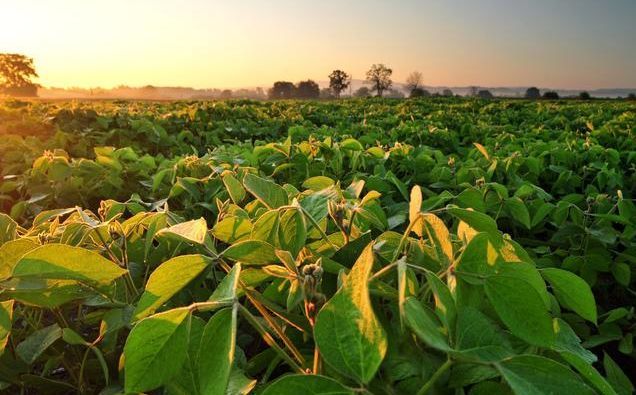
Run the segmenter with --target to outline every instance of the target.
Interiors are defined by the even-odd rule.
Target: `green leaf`
[[[435,302],[435,311],[437,315],[444,323],[451,334],[454,330],[457,314],[456,304],[453,296],[448,287],[434,274],[430,272],[426,272],[425,275],[428,283],[431,287]]]
[[[221,178],[232,200],[235,204],[239,205],[245,197],[246,192],[241,183],[233,175],[228,173]]]
[[[545,357],[530,355],[523,355],[513,357],[500,363],[498,367],[501,373],[504,378],[512,388],[516,395],[594,395],[595,393],[591,388],[584,383],[582,379],[567,367],[559,363]]]
[[[583,359],[586,363],[591,364],[597,361],[596,355],[582,346],[581,341],[572,328],[566,322],[558,318],[554,320],[554,326],[556,333],[556,343],[554,349],[560,353],[565,352],[577,355],[579,358]]]
[[[6,242],[15,239],[17,236],[17,229],[18,225],[11,217],[3,213],[0,213],[0,246]]]
[[[470,307],[464,307],[459,312],[457,322],[456,347],[459,351],[460,355],[483,362],[498,361],[504,359],[512,354],[512,348],[508,340],[500,329],[478,310]]]
[[[204,218],[180,223],[163,229],[156,233],[158,235],[165,235],[173,237],[179,240],[196,244],[203,244],[207,233],[207,224]]]
[[[3,353],[5,348],[8,341],[8,338],[11,332],[13,319],[13,314],[14,300],[8,300],[6,301],[0,302],[0,356]]]
[[[288,204],[288,199],[287,194],[283,188],[274,182],[261,178],[252,174],[248,174],[243,178],[243,183],[246,189],[253,195],[263,204],[270,209],[274,209]]]
[[[125,389],[127,393],[133,393],[149,391],[160,387],[169,381],[175,374],[179,372],[185,360],[188,347],[188,318],[191,312],[186,308],[179,308],[160,313],[144,319],[137,324],[130,333],[124,346],[125,364]]]
[[[374,261],[372,242],[364,250],[356,262],[337,293],[325,304],[318,314],[314,330],[315,340],[325,361],[344,375],[351,377],[362,383],[367,383],[373,378],[387,351],[387,336],[379,321],[373,311],[369,294],[368,281]]]
[[[152,314],[161,306],[195,278],[207,267],[211,264],[211,260],[203,255],[185,255],[173,258],[163,263],[151,274],[133,315],[134,320],[138,320]]]
[[[306,224],[304,215],[298,210],[287,210],[281,215],[279,231],[279,239],[281,248],[290,252],[294,258],[296,257],[305,244],[307,236]]]
[[[250,239],[255,240],[259,240],[270,244],[276,246],[278,242],[278,232],[280,225],[280,218],[278,210],[271,210],[262,214],[255,222],[252,228]]]
[[[201,340],[198,358],[198,363],[200,386],[199,385],[201,395],[225,395],[234,358],[236,337],[236,310],[232,308],[226,308],[215,313],[206,325]]]
[[[330,187],[334,185],[334,181],[330,178],[325,176],[314,176],[316,177],[311,177],[305,180],[302,185],[304,188],[309,189],[315,191],[319,191]]]
[[[547,308],[540,294],[529,280],[523,277],[523,273],[518,273],[513,269],[506,272],[487,277],[485,284],[485,289],[488,299],[503,322],[512,332],[516,336],[533,345],[547,347],[551,347],[554,343],[554,333],[552,325],[552,321]]]
[[[568,271],[554,268],[546,268],[541,271],[541,273],[551,285],[556,297],[563,306],[572,310],[587,320],[596,323],[597,319],[597,311],[594,296],[587,282],[576,275]]]
[[[567,351],[560,352],[561,357],[573,367],[592,385],[603,395],[617,395],[617,392],[612,387],[594,367],[578,355]]]
[[[297,374],[295,375],[287,375],[274,381],[263,391],[262,395],[296,395],[300,394],[309,395],[353,395],[354,391],[346,387],[335,380],[328,377],[317,375],[311,375]]]
[[[9,241],[0,246],[0,281],[10,277],[16,264],[23,255],[32,250],[40,246],[39,244],[28,239],[19,239],[15,240]]]
[[[410,297],[406,299],[404,307],[406,322],[409,328],[425,343],[431,347],[443,351],[448,351],[450,350],[443,327],[435,315],[426,307],[421,304],[415,297]]]
[[[108,285],[127,272],[111,261],[92,251],[85,249],[62,244],[49,244],[37,248],[25,254],[18,262],[13,271],[13,278],[30,277],[41,279],[66,280],[73,280],[85,283],[103,286]]]
[[[504,204],[509,213],[510,217],[516,221],[520,222],[527,229],[531,229],[531,224],[530,215],[528,210],[524,202],[518,197],[513,197],[505,200]]]
[[[485,214],[472,210],[452,207],[448,209],[450,214],[466,223],[472,228],[479,232],[485,232],[496,237],[502,237],[498,230],[496,222],[492,218]]]
[[[236,299],[236,291],[238,283],[240,278],[241,268],[241,263],[236,263],[213,292],[208,301],[220,302],[225,301],[230,301]]]
[[[259,240],[245,240],[229,246],[222,254],[225,257],[237,261],[239,261],[247,265],[264,265],[278,262],[274,247],[270,244]]]
[[[56,341],[62,337],[62,329],[56,324],[54,324],[38,330],[32,333],[16,347],[16,354],[24,361],[28,364],[33,364],[38,358],[43,353]]]
[[[607,380],[619,395],[628,395],[634,393],[634,387],[629,378],[622,370],[618,364],[606,353],[604,355],[603,364],[607,378]]]
[[[247,218],[235,216],[228,216],[224,218],[214,226],[211,232],[214,237],[226,243],[230,244],[249,237],[252,231],[252,225]]]

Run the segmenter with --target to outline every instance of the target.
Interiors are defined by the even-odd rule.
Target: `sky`
[[[322,82],[333,69],[341,68],[361,80],[372,63],[384,63],[394,70],[394,81],[403,81],[411,71],[422,71],[425,84],[432,86],[533,86],[568,89],[636,88],[636,0],[267,0],[0,0],[0,52],[21,53],[33,58],[40,77],[38,82],[47,87],[110,87],[121,85],[189,86],[199,88],[267,87],[277,80],[297,81],[309,78]]]

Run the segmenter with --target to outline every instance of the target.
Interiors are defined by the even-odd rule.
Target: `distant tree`
[[[452,97],[454,94],[452,90],[448,89],[444,89],[442,93],[442,95],[448,97]]]
[[[530,99],[538,99],[541,97],[541,93],[539,89],[535,87],[531,87],[527,89],[525,93],[525,98]]]
[[[33,59],[19,54],[14,54],[2,53],[0,56],[0,93],[4,93],[13,96],[37,96],[37,91],[38,85],[31,80],[38,77],[33,63]]]
[[[296,97],[303,99],[314,99],[319,98],[320,94],[320,87],[315,81],[311,80],[305,80],[307,81],[302,81],[297,84],[296,91]]]
[[[401,99],[405,98],[405,96],[403,92],[398,89],[391,88],[387,90],[386,91],[386,97],[389,98]]]
[[[636,93],[630,93],[629,95],[628,93],[627,99],[630,100],[636,100]]]
[[[482,99],[493,99],[494,97],[492,93],[488,90],[479,90],[477,94],[478,97]]]
[[[363,86],[356,90],[353,94],[354,97],[361,98],[371,97],[371,92],[369,88]]]
[[[273,87],[268,91],[268,97],[271,99],[290,99],[295,97],[296,88],[292,82],[284,81],[279,81],[274,83]]]
[[[341,70],[337,69],[332,72],[329,76],[330,83],[329,86],[333,94],[336,98],[340,98],[341,93],[349,87],[351,82],[351,76],[347,73]]]
[[[479,88],[476,86],[470,86],[469,89],[467,96],[473,97],[477,97],[479,92]]]
[[[420,87],[418,87],[411,90],[410,91],[409,97],[411,98],[424,97],[430,97],[431,93],[427,90]]]
[[[376,92],[377,96],[382,97],[384,91],[390,88],[392,84],[391,76],[393,71],[392,69],[387,67],[383,64],[373,64],[366,74],[367,83],[371,85],[371,90]]]
[[[589,100],[591,99],[591,95],[586,91],[582,91],[581,93],[580,91],[578,98],[581,100]]]
[[[419,97],[417,96],[413,96],[413,92],[418,89],[420,89],[423,82],[423,76],[421,72],[415,71],[410,74],[409,75],[406,80],[405,86],[411,98],[412,97]]]
[[[219,96],[220,99],[230,99],[233,97],[233,93],[232,90],[226,89],[222,91]]]
[[[545,99],[552,100],[558,100],[559,98],[559,96],[557,92],[555,91],[548,91],[544,93],[542,97]]]

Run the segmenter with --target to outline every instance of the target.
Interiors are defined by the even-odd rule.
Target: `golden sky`
[[[0,52],[17,52],[33,57],[43,86],[111,87],[122,84],[134,86],[148,85],[232,88],[270,85],[275,80],[326,79],[331,69],[342,68],[361,80],[371,63],[384,63],[394,68],[394,80],[401,81],[413,70],[422,71],[426,85],[443,86],[536,86],[560,88],[636,87],[636,22],[636,0],[615,0],[604,2],[589,0],[445,0],[352,0],[346,1],[258,0],[0,0]]]

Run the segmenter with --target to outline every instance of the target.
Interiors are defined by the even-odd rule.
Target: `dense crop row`
[[[10,102],[0,106],[0,210],[0,336],[0,383],[7,391],[31,393],[136,393],[156,390],[171,394],[306,393],[443,394],[628,394],[632,392],[636,294],[632,275],[636,262],[636,107],[628,102],[541,102],[438,99],[417,101],[379,100],[314,103],[287,102],[26,104]]]

